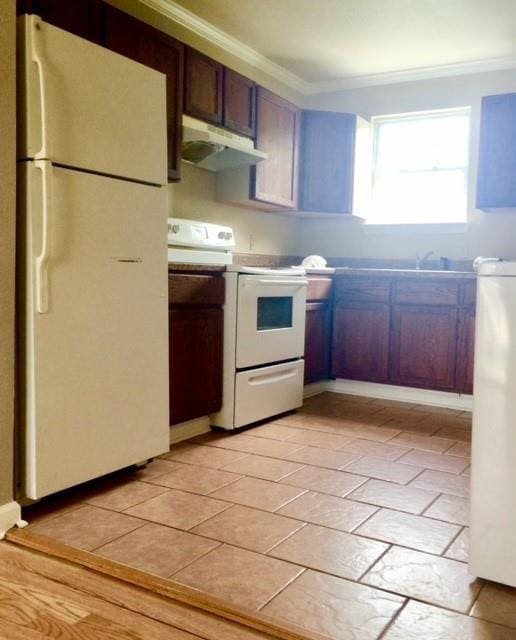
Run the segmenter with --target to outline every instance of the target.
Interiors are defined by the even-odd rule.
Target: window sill
[[[387,224],[369,223],[365,222],[362,226],[364,232],[369,234],[414,235],[422,234],[435,235],[461,234],[467,232],[470,224],[469,222],[439,223],[423,223],[401,224],[395,223]]]

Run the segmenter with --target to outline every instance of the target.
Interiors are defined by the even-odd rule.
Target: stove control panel
[[[235,246],[235,240],[232,228],[220,225],[192,220],[176,218],[168,218],[168,245],[171,247],[187,247],[202,250],[206,250],[231,251]]]

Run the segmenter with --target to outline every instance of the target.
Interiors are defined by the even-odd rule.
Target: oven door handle
[[[296,279],[295,281],[289,280],[280,280],[264,279],[254,280],[244,280],[244,286],[268,286],[272,287],[279,286],[288,286],[294,288],[300,288],[308,286],[308,281],[305,279]]]

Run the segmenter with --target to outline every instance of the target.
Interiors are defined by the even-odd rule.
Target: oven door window
[[[284,297],[258,297],[257,302],[257,331],[263,331],[277,329],[292,328],[293,312],[293,299],[291,295]]]

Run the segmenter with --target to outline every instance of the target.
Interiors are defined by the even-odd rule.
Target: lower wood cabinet
[[[223,340],[223,322],[224,282],[222,276],[175,274],[169,276],[169,322],[170,424],[173,425],[218,411],[222,404]]]
[[[304,357],[305,361],[304,376],[305,384],[327,379],[330,375],[331,331],[332,323],[332,303],[333,281],[330,277],[308,276],[305,335],[305,350]]]
[[[473,374],[476,282],[470,279],[434,278],[376,277],[370,275],[366,277],[341,276],[336,278],[332,336],[332,360],[331,373],[335,377],[469,394],[473,393]]]
[[[330,366],[330,341],[329,337],[331,332],[331,303],[326,301],[307,302],[306,311],[305,350],[305,361],[304,380],[305,384],[329,378]]]
[[[460,393],[473,394],[474,349],[475,335],[475,306],[470,306],[461,309],[459,312],[458,337],[457,358],[457,369],[456,373],[457,379],[457,389]]]
[[[444,306],[394,305],[392,311],[390,381],[394,384],[453,391],[456,387],[457,312],[457,308]]]
[[[337,301],[335,305],[333,323],[333,338],[332,373],[336,377],[378,382],[386,382],[388,378],[389,358],[390,306],[384,302],[351,301]]]

